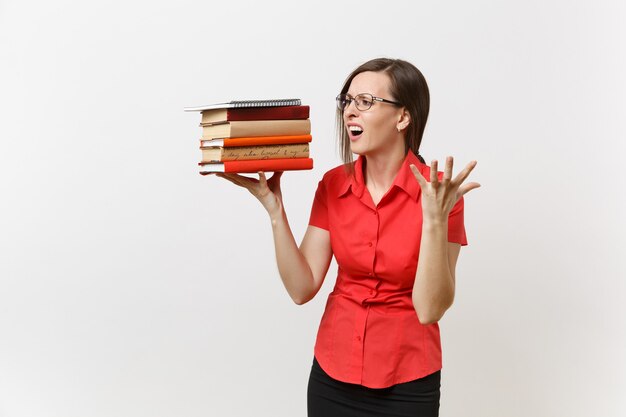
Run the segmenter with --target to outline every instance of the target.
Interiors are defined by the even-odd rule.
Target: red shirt
[[[422,226],[421,189],[408,165],[414,164],[428,181],[431,167],[421,163],[413,153],[409,151],[391,187],[376,206],[364,184],[362,155],[355,163],[355,176],[350,176],[342,165],[327,172],[319,183],[314,199],[309,224],[329,231],[332,250],[338,265],[338,274],[334,289],[329,295],[317,336],[314,352],[321,367],[334,379],[373,388],[382,388],[424,377],[442,368],[440,336],[438,324],[422,325],[413,306],[412,293],[418,262]],[[448,221],[448,241],[467,245],[463,219],[464,203],[462,197],[451,211]]]

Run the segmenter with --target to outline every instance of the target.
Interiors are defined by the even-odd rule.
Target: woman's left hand
[[[421,197],[423,216],[423,220],[428,221],[441,222],[446,221],[450,212],[458,200],[465,194],[473,189],[480,187],[479,183],[473,182],[462,184],[476,165],[478,161],[471,161],[466,166],[453,180],[452,177],[453,159],[450,155],[446,160],[446,165],[441,182],[438,178],[437,172],[438,161],[434,159],[431,163],[430,176],[430,182],[426,181],[419,170],[415,165],[411,164],[410,167],[421,188],[422,198]]]

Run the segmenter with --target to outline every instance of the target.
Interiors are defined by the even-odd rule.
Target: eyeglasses
[[[339,110],[343,111],[349,106],[352,101],[354,101],[357,109],[363,111],[367,110],[371,108],[375,101],[388,103],[396,105],[401,106],[401,103],[373,96],[372,94],[366,93],[361,93],[353,97],[348,94],[339,94],[336,98],[337,106]]]

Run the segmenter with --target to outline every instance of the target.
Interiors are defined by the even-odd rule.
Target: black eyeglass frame
[[[385,99],[380,97],[376,97],[369,93],[360,93],[353,97],[348,94],[339,94],[336,98],[337,106],[340,111],[344,111],[350,104],[353,101],[360,96],[366,96],[367,98],[371,98],[369,107],[363,109],[358,106],[357,102],[354,103],[358,110],[363,111],[369,110],[371,108],[375,101],[388,103],[400,106],[403,104],[394,101]],[[343,101],[345,104],[342,109],[341,104]]]

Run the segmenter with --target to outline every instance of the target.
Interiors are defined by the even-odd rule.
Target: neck
[[[404,148],[404,144],[402,141],[401,146],[397,146],[385,153],[379,153],[371,155],[365,155],[365,165],[364,180],[366,185],[371,186],[378,190],[388,190],[391,186],[405,158]]]

